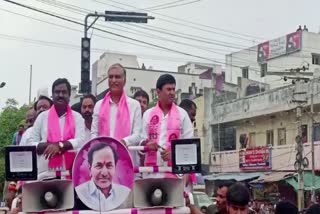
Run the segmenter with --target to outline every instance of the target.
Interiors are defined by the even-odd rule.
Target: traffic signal
[[[81,74],[80,93],[90,93],[91,86],[90,79],[90,38],[82,38],[81,47]]]

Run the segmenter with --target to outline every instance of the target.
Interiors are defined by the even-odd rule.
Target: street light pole
[[[91,90],[90,71],[90,43],[91,39],[88,36],[88,31],[100,17],[104,17],[105,21],[118,22],[125,22],[142,23],[146,23],[150,19],[154,19],[154,17],[146,15],[148,13],[127,12],[119,11],[105,11],[105,13],[90,13],[85,16],[84,25],[84,38],[82,38],[81,51],[81,79],[80,88],[79,92],[85,94],[89,94]],[[88,19],[91,17],[95,17],[94,21],[88,26]]]

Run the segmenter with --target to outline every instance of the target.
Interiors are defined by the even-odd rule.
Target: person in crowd
[[[227,198],[227,206],[226,204],[227,210],[227,214],[247,214],[249,213],[249,209],[248,205],[250,200],[250,194],[248,188],[243,184],[239,182],[238,182],[230,186],[228,190],[226,200]]]
[[[125,145],[137,145],[140,140],[141,118],[141,109],[139,103],[135,100],[127,96],[124,90],[124,88],[126,81],[126,69],[120,64],[113,64],[108,70],[108,78],[109,90],[103,100],[98,101],[95,106],[93,116],[93,120],[92,124],[91,131],[92,138],[99,136],[109,136],[114,138],[118,140]]]
[[[30,138],[33,128],[33,124],[36,119],[37,116],[44,111],[49,110],[53,103],[51,99],[45,96],[41,95],[36,102],[35,102],[33,107],[34,117],[32,121],[32,126],[27,129],[24,133],[21,140],[20,145],[26,145],[28,144],[26,143],[31,141]],[[27,117],[27,119],[30,123],[30,118]]]
[[[320,205],[318,204],[314,204],[312,205],[307,209],[306,214],[319,214],[320,212]]]
[[[91,139],[91,129],[93,114],[94,107],[96,102],[96,98],[94,95],[90,94],[89,95],[85,95],[81,100],[80,105],[81,103],[81,114],[85,122],[85,140],[87,141]]]
[[[20,124],[18,127],[17,133],[16,131],[13,136],[12,143],[14,145],[19,145],[23,134],[25,130],[25,129],[24,125]]]
[[[37,146],[38,160],[38,174],[45,172],[49,169],[54,169],[63,167],[63,159],[67,159],[62,157],[66,151],[79,148],[83,144],[85,136],[84,133],[84,121],[80,114],[71,110],[69,103],[71,92],[71,86],[68,80],[64,78],[60,78],[55,80],[52,86],[53,105],[50,109],[39,114],[34,124],[30,139],[30,143]]]
[[[34,104],[34,109],[36,112],[37,116],[44,111],[49,110],[53,104],[53,102],[50,98],[46,97],[48,96],[40,95],[38,99]]]
[[[196,122],[195,121],[197,107],[195,103],[191,100],[187,99],[183,99],[179,105],[182,108],[187,112],[192,123]],[[196,174],[187,174],[189,175],[185,176],[186,182],[186,188],[187,190],[192,192],[193,188],[193,184],[196,184]]]
[[[133,98],[139,102],[140,103],[142,116],[143,116],[144,112],[148,109],[149,103],[149,96],[143,89],[139,90],[134,94]],[[136,152],[131,152],[132,154],[132,156],[136,156],[136,160],[138,160],[140,165],[143,166],[144,161],[144,157],[145,157],[143,153],[139,152],[138,151],[135,155],[134,153]]]
[[[142,90],[138,90],[134,95],[133,98],[139,102],[141,107],[141,110],[142,116],[147,109],[148,109],[149,103],[149,96],[145,91],[141,89]]]
[[[197,107],[195,103],[191,100],[187,99],[183,99],[185,100],[182,100],[180,104],[178,105],[182,108],[187,112],[192,123],[195,122]]]
[[[146,166],[158,166],[171,165],[171,141],[177,139],[182,139],[191,138],[194,136],[193,131],[193,127],[187,112],[175,104],[175,94],[176,80],[171,74],[164,74],[159,77],[156,84],[158,99],[156,106],[146,111],[143,116],[143,121],[141,137],[145,139],[141,144],[147,146],[149,151],[146,154],[144,164]],[[159,176],[163,177],[165,175],[158,173]]]
[[[276,204],[275,213],[276,214],[289,214],[287,213],[294,214],[298,214],[299,212],[297,206],[296,206],[290,202],[288,201],[280,201],[280,202]]]
[[[216,203],[218,210],[218,214],[227,214],[227,193],[229,189],[234,183],[233,181],[223,181],[218,187],[216,195]]]
[[[127,198],[130,192],[129,188],[123,185],[112,182],[116,172],[116,167],[118,159],[118,155],[115,149],[109,144],[101,142],[103,143],[96,144],[90,149],[88,153],[88,157],[90,172],[91,179],[87,182],[83,183],[76,187],[76,191],[80,199],[86,204],[92,208],[96,210],[110,210],[115,208],[122,204],[125,198]]]
[[[36,118],[36,112],[33,107],[32,109],[31,107],[31,110],[30,108],[26,114],[26,124],[27,128],[23,134],[19,145],[26,145],[27,140],[30,138],[30,132],[31,134],[33,124]]]

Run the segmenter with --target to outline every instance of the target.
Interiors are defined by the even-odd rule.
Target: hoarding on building
[[[271,149],[267,147],[257,147],[253,148],[241,149],[239,152],[239,168],[242,170],[263,170],[270,169],[272,168]]]
[[[297,31],[299,32],[290,33],[285,36],[281,37],[262,43],[258,45],[257,52],[257,60],[259,63],[263,63],[271,59],[279,57],[293,52],[298,51],[301,49],[301,41],[302,35],[301,31]]]

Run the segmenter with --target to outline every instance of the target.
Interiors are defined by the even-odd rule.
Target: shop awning
[[[312,173],[310,172],[305,172],[304,175],[304,189],[308,191],[310,191],[312,188]],[[295,190],[298,190],[299,186],[298,181],[298,177],[296,174],[296,176],[289,178],[285,179],[285,181],[289,184],[294,187]],[[320,176],[315,176],[315,189],[320,189]]]
[[[229,180],[242,181],[252,179],[259,177],[262,173],[258,173],[254,172],[256,173],[226,173],[214,174],[203,176],[205,180],[213,181],[216,180]]]
[[[250,182],[250,184],[257,184],[268,183],[277,182],[284,179],[289,178],[295,175],[293,174],[295,173],[287,172],[271,172],[269,173],[263,174],[258,178]]]

